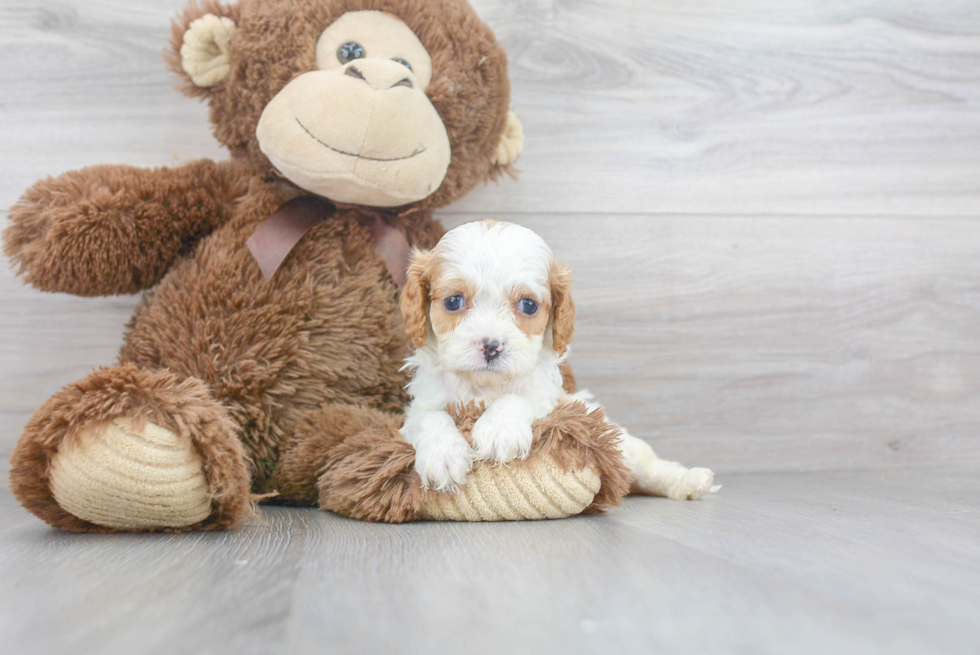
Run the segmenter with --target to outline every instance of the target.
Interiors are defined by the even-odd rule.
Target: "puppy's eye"
[[[411,71],[413,70],[411,65],[406,60],[399,58],[393,58],[393,61],[403,65]]]
[[[460,310],[464,305],[464,299],[462,295],[457,294],[447,298],[444,300],[443,305],[446,310],[450,312],[455,312]]]
[[[355,42],[347,42],[339,47],[337,53],[337,57],[341,64],[345,64],[351,61],[365,57],[365,52],[363,47],[359,44]]]
[[[529,316],[532,316],[536,314],[538,310],[538,303],[530,298],[523,298],[518,301],[518,310]]]

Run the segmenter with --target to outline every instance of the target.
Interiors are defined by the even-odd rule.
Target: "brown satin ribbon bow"
[[[246,244],[266,280],[270,280],[297,244],[312,227],[336,212],[336,207],[328,201],[310,196],[301,196],[285,203],[259,225]],[[389,272],[400,289],[404,285],[410,256],[410,246],[404,234],[376,215],[367,220],[362,220],[362,225],[370,231],[375,242],[376,249],[384,261]]]

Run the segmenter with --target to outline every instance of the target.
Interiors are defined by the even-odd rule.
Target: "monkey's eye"
[[[400,58],[393,58],[393,62],[394,61],[406,67],[411,71],[413,70],[411,65],[405,60]]]
[[[449,312],[458,312],[464,305],[464,299],[462,295],[457,294],[445,299],[443,303],[444,308]]]
[[[364,48],[359,44],[355,42],[347,42],[339,47],[337,53],[338,60],[343,64],[345,64],[356,59],[365,58],[365,53]]]
[[[528,316],[534,316],[538,310],[538,303],[532,299],[528,298],[523,298],[518,301],[518,309],[520,311]]]

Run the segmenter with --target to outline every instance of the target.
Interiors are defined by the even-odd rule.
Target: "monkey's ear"
[[[213,0],[205,0],[201,2],[192,2],[178,19],[172,22],[171,50],[165,55],[170,68],[184,80],[181,89],[185,94],[195,96],[208,96],[212,89],[226,80],[231,70],[230,49],[237,27],[238,11],[237,7],[223,5]]]
[[[512,111],[508,111],[505,128],[497,147],[492,163],[501,167],[507,167],[516,161],[520,156],[523,150],[524,142],[524,134],[522,125],[515,113]]]
[[[564,355],[572,339],[574,330],[575,306],[571,296],[571,288],[572,276],[570,270],[563,264],[555,261],[550,276],[550,283],[553,307],[552,322],[553,349],[559,356]]]
[[[428,288],[429,267],[433,257],[431,251],[423,251],[415,250],[412,254],[411,262],[407,272],[406,282],[401,292],[400,307],[403,317],[406,333],[415,347],[420,348],[427,338]]]

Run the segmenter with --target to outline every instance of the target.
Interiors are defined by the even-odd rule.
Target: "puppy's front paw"
[[[423,488],[454,492],[458,490],[459,485],[465,484],[467,475],[472,467],[474,456],[473,451],[459,433],[450,438],[421,438],[415,446],[415,468],[421,479]]]
[[[471,435],[476,455],[479,460],[490,460],[503,463],[518,458],[525,458],[530,450],[533,434],[530,422],[499,412],[494,412],[492,407],[475,422]]]

